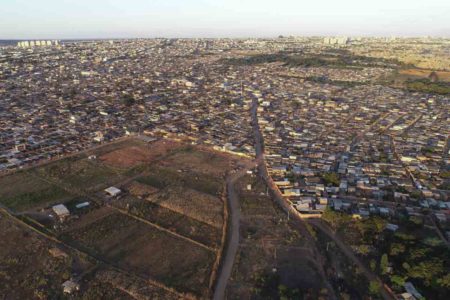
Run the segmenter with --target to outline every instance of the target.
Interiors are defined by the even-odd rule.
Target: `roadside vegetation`
[[[323,219],[344,239],[363,260],[370,269],[381,277],[397,293],[404,292],[404,282],[412,282],[422,295],[427,299],[445,299],[450,292],[450,249],[439,239],[434,230],[430,229],[424,218],[413,216],[403,215],[389,221],[399,225],[399,229],[394,232],[386,229],[387,221],[379,217],[371,217],[363,219],[353,219],[347,214],[327,210],[323,215]]]

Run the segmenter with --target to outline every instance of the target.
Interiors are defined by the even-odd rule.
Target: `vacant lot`
[[[166,159],[164,163],[178,169],[190,170],[204,175],[208,175],[219,178],[225,175],[226,171],[231,169],[233,165],[233,159],[228,155],[220,153],[208,151],[198,150],[189,146],[180,151],[178,151]]]
[[[52,204],[58,202],[62,202],[70,198],[72,196],[64,190],[45,181],[40,179],[28,172],[23,171],[3,177],[0,177],[0,202],[11,209],[22,211],[39,206]]]
[[[119,181],[122,179],[121,175],[117,172],[112,170],[107,167],[100,164],[95,161],[91,161],[87,159],[76,158],[72,157],[51,163],[36,170],[38,175],[53,181],[56,182],[60,182],[70,188],[80,189],[84,191],[88,190],[93,191],[102,189]]]
[[[107,260],[123,268],[159,281],[182,292],[192,293],[198,295],[206,295],[208,288],[209,277],[215,254],[192,243],[182,240],[122,214],[114,213],[96,221],[84,227],[66,233],[62,236],[67,241],[103,257]]]
[[[189,188],[178,185],[169,185],[159,190],[158,193],[148,195],[145,199],[150,202],[184,215],[217,228],[221,228],[223,223],[223,203],[220,198]],[[148,178],[146,177],[140,180],[148,182]]]
[[[292,223],[288,222],[285,214],[273,204],[271,198],[265,195],[265,186],[259,178],[247,176],[240,181],[241,216],[240,229],[241,240],[227,291],[228,299],[277,299],[281,298],[292,299],[318,299],[320,295],[318,291],[323,287],[322,280],[316,269],[312,259],[312,252]],[[252,184],[252,191],[245,190],[247,184]]]
[[[83,267],[89,267],[88,263],[72,256],[66,251],[66,256],[56,257],[52,256],[48,250],[57,247],[54,243],[43,238],[34,232],[16,223],[4,214],[0,214],[0,238],[1,242],[0,253],[0,299],[58,299],[62,298],[62,291],[61,284],[72,276],[75,267],[79,273]]]
[[[197,220],[163,207],[155,203],[142,199],[135,198],[131,196],[127,196],[126,198],[117,200],[113,204],[114,206],[124,210],[128,210],[129,213],[149,221],[162,227],[210,247],[216,248],[219,247],[221,239],[222,231],[218,228]]]
[[[405,69],[399,71],[399,74],[404,76],[407,78],[417,79],[424,78],[428,78],[429,76],[433,71],[434,70],[418,69]],[[434,73],[436,73],[440,81],[443,81],[450,82],[450,72],[444,71],[437,71]]]
[[[140,165],[150,163],[156,159],[166,155],[181,146],[179,143],[166,140],[160,140],[150,144],[140,143],[135,140],[134,145],[128,146],[111,151],[100,156],[100,160],[112,167],[126,169]]]
[[[212,270],[216,263],[218,250],[221,246],[224,220],[224,204],[222,200],[224,189],[224,174],[238,163],[230,156],[185,145],[181,143],[164,140],[148,143],[135,139],[128,139],[86,151],[80,154],[44,164],[37,167],[0,178],[0,203],[20,211],[29,210],[26,215],[33,218],[35,228],[56,236],[62,241],[102,262],[94,269],[83,275],[80,297],[95,299],[107,298],[124,299],[131,297],[168,299],[178,295],[173,291],[168,291],[163,285],[178,292],[203,297],[209,296]],[[61,298],[61,279],[69,279],[75,272],[73,256],[67,256],[68,261],[57,265],[43,256],[46,250],[41,241],[35,243],[33,239],[25,243],[9,232],[7,225],[4,231],[0,232],[0,239],[20,249],[17,254],[26,257],[8,261],[13,252],[9,247],[0,249],[0,298],[4,298],[3,287],[19,289],[20,282],[29,282],[30,290],[25,289],[21,299],[48,298]],[[62,222],[55,219],[48,222],[48,211],[36,211],[39,207],[65,202],[71,211],[71,216]],[[123,192],[118,199],[106,199],[102,190],[111,185],[119,187]],[[76,209],[75,205],[87,201],[92,203],[87,209]],[[114,266],[130,272],[111,275]],[[17,281],[12,275],[16,266],[21,270]],[[7,294],[9,300],[19,298],[16,294]],[[17,243],[7,238],[2,239],[2,235],[10,235]],[[138,276],[144,283],[136,285]],[[42,288],[46,293],[38,296]],[[149,279],[155,286],[147,285]],[[92,160],[89,155],[96,155]]]
[[[223,187],[223,179],[213,177],[197,173],[191,170],[187,171],[178,170],[173,168],[167,167],[154,166],[146,175],[137,179],[138,182],[150,185],[161,189],[170,186],[179,186],[197,190],[197,191],[216,196],[222,193]]]
[[[82,299],[119,299],[123,300],[144,299],[169,299],[180,299],[177,295],[151,284],[147,281],[133,276],[129,276],[112,270],[107,269],[105,270],[101,270],[83,279],[83,285],[87,285],[87,287],[83,292]]]

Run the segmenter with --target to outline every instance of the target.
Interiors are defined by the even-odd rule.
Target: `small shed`
[[[121,190],[115,187],[110,187],[106,189],[105,188],[105,192],[109,195],[113,197],[114,197],[118,196],[121,192]]]
[[[59,218],[64,218],[70,215],[70,213],[66,206],[63,204],[59,204],[52,207],[53,210]]]
[[[72,294],[80,289],[80,285],[77,283],[71,280],[66,280],[62,285],[64,293],[68,294]]]

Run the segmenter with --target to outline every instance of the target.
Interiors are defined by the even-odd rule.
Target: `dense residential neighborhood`
[[[136,137],[142,143],[174,141],[253,161],[255,166],[245,173],[249,180],[239,192],[241,196],[255,189],[256,173],[262,178],[266,187],[251,196],[263,200],[270,195],[290,218],[298,218],[309,243],[321,245],[313,249],[315,261],[325,270],[321,276],[329,281],[332,288],[357,299],[370,287],[371,297],[389,299],[441,299],[450,289],[447,252],[450,245],[450,73],[449,40],[436,38],[373,38],[321,37],[301,38],[280,36],[274,39],[148,39],[83,41],[21,41],[16,45],[0,46],[0,174],[6,178],[12,174],[109,145],[114,142]],[[101,206],[131,212],[130,206],[113,199],[150,198],[155,191],[149,188],[135,195],[136,185],[117,180],[121,185],[98,188],[92,199],[83,194],[83,186],[76,187],[82,197],[75,210],[85,208],[101,199]],[[329,254],[329,246],[340,250],[366,276],[362,290],[352,289],[343,283],[349,276]],[[400,255],[416,248],[425,253],[435,251],[443,257],[431,279],[416,269],[427,264],[426,254],[411,254],[411,260],[402,260]],[[55,228],[61,231],[71,212],[59,197],[59,201],[39,210],[61,221]],[[81,286],[68,278],[63,285],[64,293],[77,293]],[[185,162],[175,167],[175,173],[187,173],[195,169]],[[167,188],[167,182],[159,183],[159,175],[140,184],[157,182],[159,189]],[[200,297],[210,297],[212,281],[207,292],[189,291]],[[147,172],[130,170],[130,182]],[[253,239],[250,230],[241,236],[241,242]],[[101,160],[89,152],[88,165]],[[229,293],[242,297],[237,284]],[[228,173],[219,175],[231,186]],[[211,250],[193,238],[195,245]],[[186,239],[182,234],[176,233],[177,238]],[[236,167],[231,173],[244,171]],[[304,293],[312,298],[320,295]]]

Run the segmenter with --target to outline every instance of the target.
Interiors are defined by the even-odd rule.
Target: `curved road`
[[[220,300],[225,298],[225,292],[229,278],[230,278],[232,271],[236,254],[239,246],[240,214],[240,210],[238,198],[235,188],[236,181],[246,174],[246,170],[242,170],[228,176],[226,181],[227,187],[227,197],[230,221],[227,233],[226,249],[224,250],[225,256],[222,262],[216,284],[213,297],[214,300]]]

